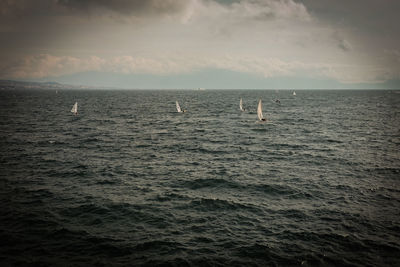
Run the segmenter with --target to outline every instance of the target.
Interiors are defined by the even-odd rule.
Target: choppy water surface
[[[295,97],[288,91],[254,91],[250,90],[200,91],[59,91],[16,91],[0,91],[0,128],[1,132],[0,181],[0,261],[3,265],[158,265],[280,265],[351,265],[392,266],[400,264],[400,94],[396,91],[298,91]],[[267,123],[257,123],[255,109],[259,98],[263,99],[264,114],[271,120]],[[189,112],[180,115],[175,110],[175,99]],[[79,105],[79,115],[75,118],[69,111],[76,100]],[[238,106],[241,96],[248,112],[241,113]],[[276,98],[281,99],[281,106],[272,101]]]

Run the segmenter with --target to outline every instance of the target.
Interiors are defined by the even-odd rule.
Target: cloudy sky
[[[1,0],[0,8],[0,79],[43,81],[55,81],[67,83],[130,88],[365,88],[381,88],[400,87],[400,1],[394,0],[192,0]]]

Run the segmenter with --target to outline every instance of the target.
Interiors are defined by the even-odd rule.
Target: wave
[[[249,204],[244,204],[217,198],[197,198],[192,200],[191,200],[189,204],[183,206],[183,208],[188,209],[208,212],[213,211],[226,211],[233,210],[231,211],[241,210],[245,210],[249,211],[258,212],[260,211],[260,209],[253,205]]]
[[[210,187],[213,188],[219,187],[226,188],[232,188],[236,189],[244,187],[238,183],[231,181],[230,181],[223,179],[214,178],[210,178],[208,179],[197,179],[190,181],[186,181],[181,185],[184,187],[195,190],[197,189]]]

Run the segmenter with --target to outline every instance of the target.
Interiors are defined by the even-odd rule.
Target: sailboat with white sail
[[[258,119],[261,121],[267,121],[266,117],[265,119],[262,113],[262,103],[261,98],[258,103],[257,111]]]
[[[293,92],[293,96],[296,96],[296,92],[294,90]]]
[[[71,110],[71,112],[75,115],[79,114],[78,113],[78,104],[76,101]]]
[[[178,113],[182,113],[186,111],[184,110],[182,110],[177,100],[176,103],[176,108]]]
[[[245,109],[243,107],[243,103],[242,98],[240,98],[239,107],[241,111],[245,111]]]

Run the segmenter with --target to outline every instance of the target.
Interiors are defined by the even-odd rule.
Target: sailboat
[[[296,96],[296,92],[294,90],[293,92],[293,96]]]
[[[185,111],[182,111],[182,110],[177,100],[176,102],[176,106],[177,112],[181,113]]]
[[[78,104],[76,101],[71,110],[72,114],[73,112],[75,116],[76,115],[78,114]]]
[[[258,119],[261,121],[266,121],[267,119],[263,117],[262,110],[262,103],[261,98],[258,103],[257,111]]]
[[[239,107],[241,111],[245,111],[245,109],[243,107],[242,98],[240,98],[240,100]]]

